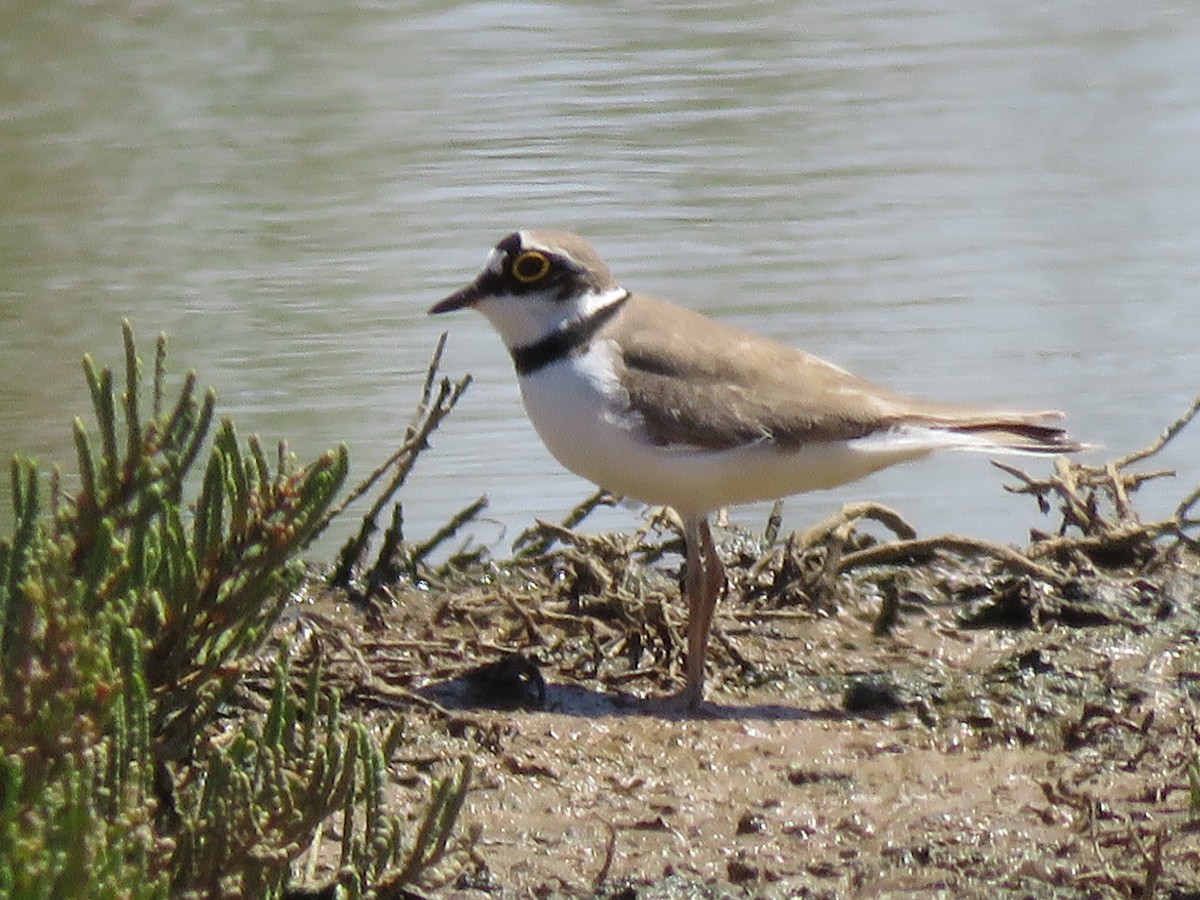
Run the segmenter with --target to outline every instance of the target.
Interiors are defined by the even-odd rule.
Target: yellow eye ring
[[[511,272],[514,278],[523,284],[532,284],[544,278],[548,273],[551,267],[550,261],[546,255],[537,251],[526,251],[516,258],[511,265]]]

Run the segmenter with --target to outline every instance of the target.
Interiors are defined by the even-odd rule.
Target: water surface
[[[489,246],[514,227],[565,226],[591,238],[623,282],[806,348],[895,388],[952,400],[1066,408],[1078,434],[1120,453],[1148,443],[1200,390],[1196,322],[1200,216],[1200,12],[1128,4],[931,2],[490,3],[280,4],[251,8],[218,2],[79,4],[52,2],[6,6],[0,20],[0,449],[72,465],[69,419],[86,408],[77,359],[85,350],[116,364],[121,317],[131,318],[148,354],[159,329],[171,334],[175,369],[195,368],[242,430],[287,440],[304,457],[346,440],[360,475],[389,453],[404,429],[437,333],[451,330],[446,372],[473,372],[477,382],[420,465],[405,496],[410,536],[420,537],[482,492],[493,502],[478,537],[501,547],[535,517],[558,517],[589,490],[551,460],[524,419],[506,352],[480,316],[428,320],[427,306],[475,275]],[[1001,492],[1001,476],[978,457],[944,457],[788,503],[786,525],[799,528],[855,499],[893,504],[927,533],[948,530],[1015,541],[1032,521],[1032,504]],[[1159,513],[1200,476],[1193,437],[1163,457],[1185,481],[1149,499]],[[600,516],[596,526],[630,528],[637,515],[624,508]],[[765,510],[751,507],[738,518],[760,523]]]

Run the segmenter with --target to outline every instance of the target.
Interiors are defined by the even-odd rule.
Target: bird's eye
[[[546,255],[537,251],[525,251],[512,262],[511,270],[513,277],[523,284],[532,284],[544,278],[548,273],[551,267],[550,261]]]

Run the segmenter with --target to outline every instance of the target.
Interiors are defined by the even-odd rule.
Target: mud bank
[[[318,655],[350,707],[381,731],[403,716],[405,739],[390,761],[389,804],[416,811],[431,778],[469,756],[475,773],[454,847],[424,890],[442,896],[717,897],[721,896],[1200,897],[1200,556],[1191,535],[1193,494],[1167,522],[1142,523],[1127,500],[1139,482],[1120,461],[1097,469],[1064,464],[1042,482],[1014,470],[1015,488],[1060,511],[1061,525],[1018,549],[957,537],[919,539],[893,511],[865,504],[804,534],[778,537],[769,522],[761,534],[721,531],[721,553],[731,573],[710,646],[708,707],[696,718],[667,713],[654,700],[682,684],[684,620],[678,594],[680,542],[668,516],[654,518],[636,535],[587,535],[566,525],[540,525],[509,561],[469,552],[436,567],[395,559],[393,576],[353,602],[315,581],[282,626],[300,663]]]

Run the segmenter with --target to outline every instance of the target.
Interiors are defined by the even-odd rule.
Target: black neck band
[[[528,345],[512,349],[511,354],[518,375],[529,374],[563,358],[579,347],[586,345],[600,328],[611,319],[630,297],[630,291],[625,291],[618,298],[589,317],[572,322],[564,328]]]

